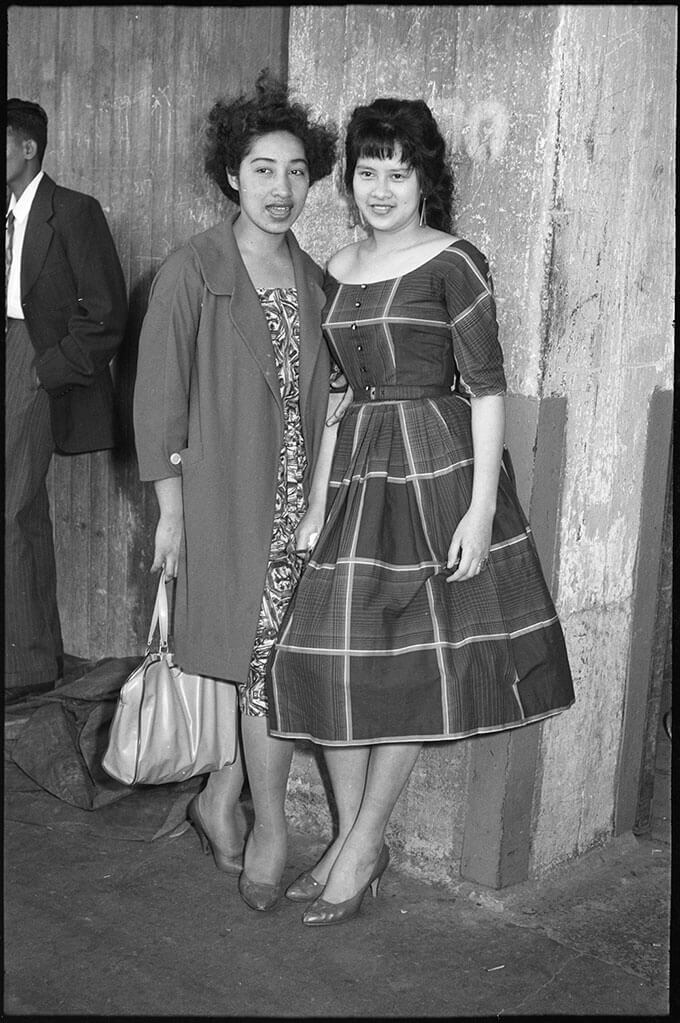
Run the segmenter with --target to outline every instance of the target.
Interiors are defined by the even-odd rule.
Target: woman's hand
[[[308,507],[295,532],[295,544],[297,553],[310,554],[315,545],[324,523],[329,479],[339,420],[352,399],[352,393],[349,389],[349,397],[344,393],[331,392],[328,398],[326,423],[323,433],[309,492]]]
[[[295,545],[297,553],[307,553],[312,551],[317,541],[323,525],[324,515],[318,510],[310,507],[300,522],[295,533]]]
[[[160,516],[155,535],[154,560],[151,568],[152,572],[164,569],[167,579],[176,578],[178,569],[183,530],[183,523],[181,519]]]
[[[471,503],[454,532],[448,552],[447,567],[454,570],[446,582],[462,582],[472,578],[485,568],[491,543],[493,519],[496,511],[497,492],[503,445],[505,415],[503,395],[489,395],[471,399],[471,425],[474,459],[473,479]]]
[[[151,568],[152,572],[164,569],[167,579],[175,578],[178,572],[179,556],[184,529],[183,513],[182,478],[177,476],[154,481],[154,486],[159,506],[160,514],[155,536],[154,560]]]
[[[326,421],[326,425],[330,427],[340,422],[349,406],[353,400],[353,392],[349,384],[344,392],[331,392],[331,402],[329,402],[329,409],[330,413]],[[331,404],[337,397],[337,402],[331,410]]]
[[[459,523],[454,532],[448,553],[447,568],[456,570],[447,578],[446,582],[461,582],[471,579],[486,567],[491,542],[493,518],[494,512],[487,510],[477,509],[470,507]]]

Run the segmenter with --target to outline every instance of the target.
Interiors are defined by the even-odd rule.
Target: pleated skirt
[[[517,498],[509,453],[504,452],[488,567],[470,581],[447,583],[446,559],[453,532],[471,501],[473,470],[469,401],[454,394],[438,398],[351,405],[340,425],[331,473],[326,523],[290,605],[268,670],[267,689],[271,734],[307,738],[322,744],[345,745],[450,739],[522,725],[557,713],[573,704],[574,692],[562,629],[540,565],[531,530]]]

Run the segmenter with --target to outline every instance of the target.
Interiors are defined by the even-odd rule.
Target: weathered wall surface
[[[66,652],[85,657],[124,655],[144,650],[156,582],[149,576],[157,509],[152,487],[139,484],[130,419],[137,341],[151,280],[164,257],[189,237],[222,219],[227,202],[203,172],[201,133],[205,115],[216,98],[250,88],[255,72],[267,64],[285,74],[287,58],[287,7],[76,6],[60,7],[11,5],[8,16],[8,94],[42,103],[50,120],[44,168],[58,183],[95,195],[104,208],[120,256],[130,295],[129,331],[123,350],[115,362],[122,442],[117,452],[53,459],[48,482],[53,514],[58,571],[58,594]]]
[[[567,394],[569,407],[560,544],[560,608],[567,624],[571,655],[581,680],[578,704],[549,730],[544,747],[542,797],[534,848],[536,865],[546,864],[570,848],[576,854],[611,832],[631,636],[638,534],[644,496],[642,485],[650,403],[654,390],[672,388],[674,257],[676,12],[670,8],[626,6],[588,7],[571,4],[562,9],[556,43],[554,78],[559,85],[559,124],[555,142],[555,170],[551,204],[552,250],[543,358],[545,391]]]
[[[648,405],[654,388],[671,388],[676,19],[672,8],[624,6],[428,6],[293,7],[291,15],[289,61],[291,82],[325,115],[344,123],[353,106],[385,94],[428,100],[450,143],[458,180],[457,230],[487,253],[494,273],[510,394],[509,445],[522,473],[521,495],[528,509],[535,488],[533,455],[541,403],[549,399],[567,402],[561,505],[556,514],[556,562],[545,566],[565,629],[577,690],[576,707],[541,726],[530,871],[535,874],[611,836],[629,647]],[[391,839],[418,872],[443,878],[458,874],[472,751],[478,739],[426,748],[393,817]],[[322,182],[313,190],[297,235],[322,264],[333,250],[352,239],[338,192],[339,173],[333,186]],[[305,814],[296,792],[322,806],[324,797],[313,762],[300,753],[292,786],[294,811]]]

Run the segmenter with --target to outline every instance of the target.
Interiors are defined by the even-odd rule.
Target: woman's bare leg
[[[288,778],[294,746],[293,740],[279,739],[270,735],[267,730],[268,720],[266,716],[251,716],[243,714],[241,718],[241,725],[245,763],[255,818],[253,829],[248,839],[244,861],[244,870],[250,881],[262,884],[278,884],[286,864],[287,846],[287,827],[285,813],[285,802]]]
[[[357,817],[365,789],[370,747],[324,747],[324,757],[330,778],[338,816],[338,832],[331,844],[312,870],[312,875],[318,882],[325,884],[329,873]]]
[[[209,833],[210,840],[225,858],[237,858],[243,852],[243,828],[239,821],[238,806],[244,780],[244,774],[240,744],[237,743],[237,753],[235,761],[219,770],[210,773],[206,785],[196,799],[200,815]]]
[[[359,811],[330,872],[323,898],[326,902],[339,903],[352,897],[366,884],[380,853],[384,840],[385,830],[397,800],[403,789],[418,758],[422,744],[418,743],[380,744],[370,748],[365,786]]]

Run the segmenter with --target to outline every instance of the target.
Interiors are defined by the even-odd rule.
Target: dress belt
[[[354,393],[353,399],[355,403],[365,403],[377,401],[397,401],[436,397],[453,394],[451,388],[441,385],[369,385]]]

